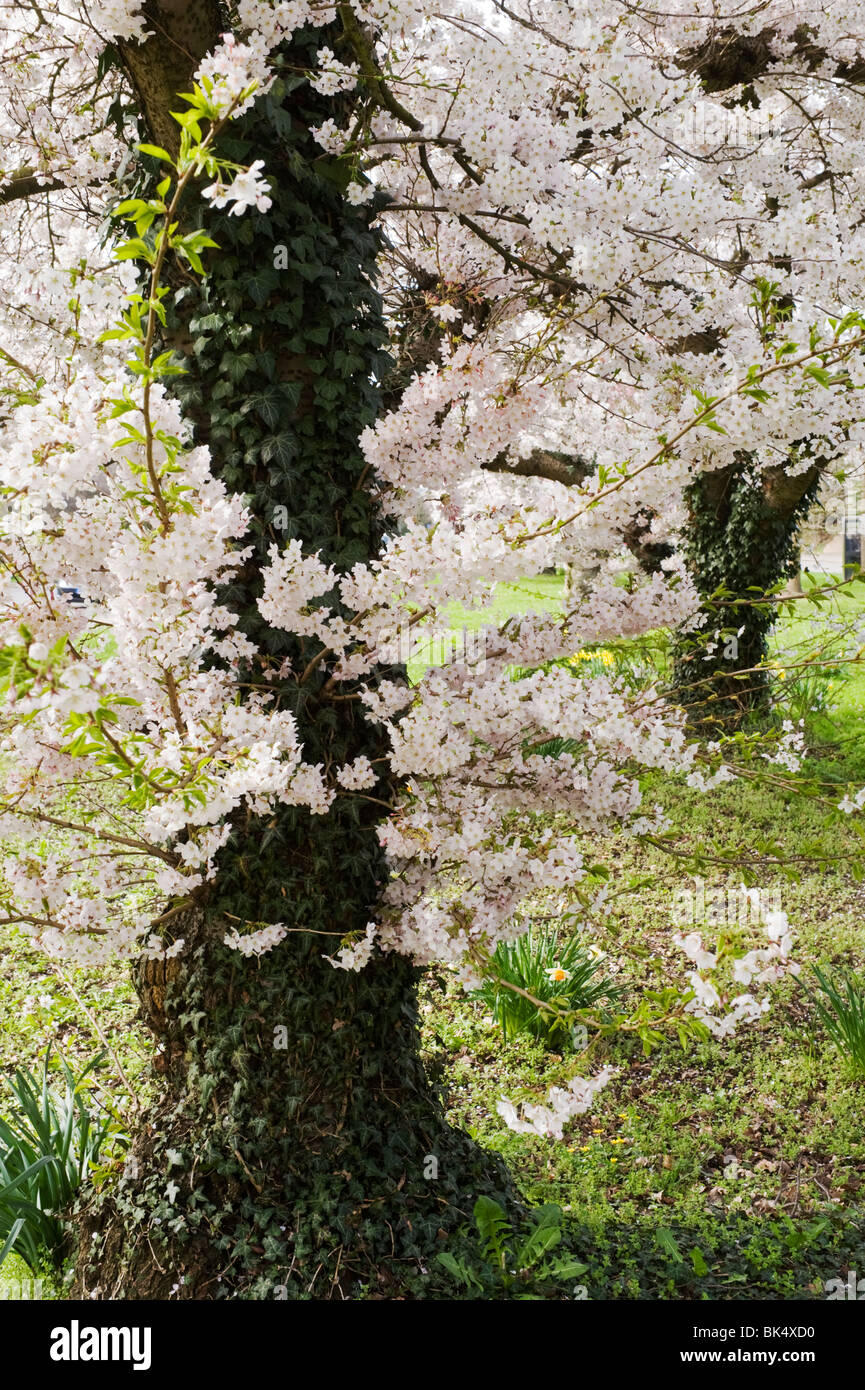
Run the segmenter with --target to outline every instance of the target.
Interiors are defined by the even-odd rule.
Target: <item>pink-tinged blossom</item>
[[[562,1138],[565,1125],[572,1119],[590,1110],[596,1094],[605,1087],[615,1074],[615,1068],[605,1067],[594,1076],[589,1078],[577,1077],[571,1080],[566,1087],[555,1087],[548,1090],[547,1105],[525,1103],[519,1108],[510,1100],[502,1100],[497,1103],[497,1111],[509,1129],[517,1133],[533,1134],[540,1137]]]
[[[224,944],[238,950],[244,957],[257,956],[270,951],[282,941],[287,934],[287,930],[281,922],[259,928],[252,932],[239,933],[235,928],[225,935]]]
[[[237,174],[228,186],[217,182],[202,190],[202,195],[210,200],[217,209],[229,206],[229,214],[242,215],[251,207],[256,207],[261,212],[265,212],[272,204],[267,184],[258,171],[264,167],[263,160],[257,160],[247,169]]]
[[[377,931],[374,924],[369,924],[363,937],[351,944],[344,945],[334,957],[324,956],[334,968],[356,972],[362,969],[368,964],[373,952]]]

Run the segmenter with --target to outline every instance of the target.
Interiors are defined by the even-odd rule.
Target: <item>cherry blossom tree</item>
[[[129,958],[158,1048],[159,1098],[140,1121],[125,1172],[93,1199],[84,1217],[77,1288],[91,1296],[343,1297],[362,1279],[392,1290],[417,1271],[482,1190],[513,1200],[503,1168],[450,1126],[420,1061],[415,993],[420,969],[440,961],[469,986],[490,970],[494,947],[524,931],[531,902],[568,893],[589,924],[602,917],[606,892],[585,840],[599,829],[658,839],[669,827],[640,796],[641,771],[656,768],[705,790],[736,771],[688,735],[680,708],[609,674],[574,679],[574,648],[664,627],[685,633],[691,669],[731,632],[706,632],[712,583],[678,538],[701,506],[727,534],[752,494],[789,534],[817,479],[859,441],[863,360],[859,10],[810,6],[620,3],[445,3],[435,14],[410,0],[352,4],[110,0],[103,4],[17,6],[4,40],[3,302],[2,619],[5,916],[53,954],[83,963]],[[678,941],[688,969],[667,1021],[720,1037],[767,1007],[766,987],[792,965],[790,924],[774,912],[735,960],[692,932]],[[449,604],[482,605],[492,585],[556,566],[594,574],[557,617],[540,611],[484,630],[480,642],[410,686],[404,668],[413,641],[447,632]],[[555,1137],[613,1075],[585,1060],[570,1086],[522,1108],[503,1098],[504,1123]],[[794,767],[802,737],[789,729],[758,753]],[[748,628],[745,666],[764,654]],[[741,564],[757,565],[759,534]]]

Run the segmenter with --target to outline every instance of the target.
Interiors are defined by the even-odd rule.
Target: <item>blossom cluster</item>
[[[768,945],[734,953],[706,949],[699,931],[673,935],[673,942],[694,965],[687,978],[693,997],[686,1007],[716,1038],[732,1036],[740,1022],[758,1020],[770,1007],[770,997],[757,998],[754,988],[776,982],[785,974],[798,974],[800,967],[792,957],[793,935],[786,913],[779,909],[767,910],[758,889],[746,889],[743,884],[741,892],[758,922],[762,922]],[[715,973],[724,958],[730,959],[730,986],[721,985]],[[734,985],[743,986],[741,990],[733,990]],[[718,1013],[726,1005],[726,1012]]]

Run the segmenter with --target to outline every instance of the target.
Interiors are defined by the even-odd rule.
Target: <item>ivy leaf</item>
[[[261,456],[264,463],[276,462],[282,467],[288,467],[298,455],[298,444],[297,439],[293,432],[286,432],[281,434],[270,436],[263,441],[261,447]]]
[[[256,307],[262,307],[270,294],[279,285],[280,277],[278,271],[272,267],[265,267],[252,273],[245,281],[245,286]]]
[[[278,423],[280,415],[279,392],[274,390],[254,394],[247,399],[242,409],[243,415],[254,410],[267,427],[271,429]]]

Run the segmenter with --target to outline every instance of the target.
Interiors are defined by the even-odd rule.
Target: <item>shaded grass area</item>
[[[0,947],[0,1072],[10,1076],[16,1066],[31,1066],[51,1048],[67,1058],[77,1070],[101,1050],[108,1053],[98,1073],[106,1082],[111,1075],[117,1085],[119,1107],[131,1100],[117,1071],[119,1062],[133,1090],[139,1088],[149,1068],[150,1047],[146,1033],[137,1020],[137,1000],[126,968],[121,963],[90,970],[54,967],[21,930],[6,929]],[[113,1048],[118,1062],[109,1054]]]
[[[590,1297],[792,1297],[823,1296],[822,1283],[863,1265],[865,1231],[865,1082],[850,1080],[794,982],[785,980],[776,991],[771,1013],[730,1040],[701,1042],[685,1053],[675,1040],[666,1041],[647,1057],[631,1039],[612,1040],[603,1059],[619,1071],[588,1113],[574,1122],[561,1143],[510,1133],[494,1113],[501,1095],[541,1098],[550,1085],[564,1084],[574,1072],[574,1060],[545,1051],[524,1036],[506,1046],[483,1010],[453,989],[427,988],[425,1021],[430,1048],[449,1078],[451,1118],[508,1159],[529,1201],[558,1201],[570,1216],[578,1251],[591,1268],[586,1277]],[[782,890],[785,906],[797,930],[799,960],[862,964],[862,889],[840,873],[807,875]],[[620,911],[619,924],[624,944],[651,945],[654,959],[664,959],[674,927],[670,892],[658,889]],[[641,971],[630,984],[638,992]]]

